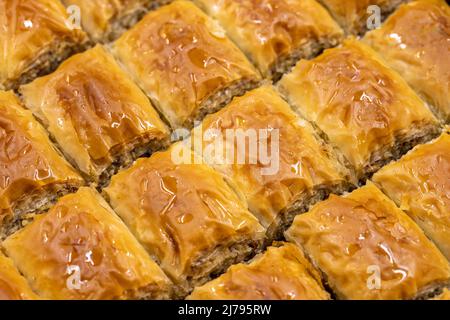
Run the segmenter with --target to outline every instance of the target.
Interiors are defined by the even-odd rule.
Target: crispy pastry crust
[[[344,156],[355,169],[358,178],[362,183],[385,164],[398,158],[417,144],[426,142],[436,137],[440,131],[439,123],[423,101],[416,95],[399,75],[388,68],[373,50],[354,39],[347,39],[341,47],[327,50],[320,56],[310,61],[301,61],[290,74],[286,75],[279,83],[279,89],[296,110],[320,130],[327,142],[341,150]]]
[[[389,65],[402,75],[411,86],[430,106],[435,114],[444,122],[450,123],[450,59],[446,53],[450,52],[450,44],[448,40],[450,32],[450,7],[442,0],[420,0],[400,7],[379,29],[370,32],[362,39],[383,56]]]
[[[129,169],[121,172],[113,178],[110,185],[103,192],[115,210],[144,246],[176,284],[176,297],[184,297],[191,292],[194,287],[203,284],[224,271],[231,265],[251,257],[260,250],[265,231],[247,209],[246,203],[236,195],[224,180],[223,176],[203,164],[198,164],[200,159],[181,143],[176,143],[168,151],[156,153],[148,159],[140,159]],[[174,159],[177,154],[185,154],[193,164],[188,164]]]
[[[0,6],[0,24],[2,31],[0,35],[0,47],[2,48],[0,56],[0,88],[5,90],[16,89],[22,84],[26,83],[41,75],[46,74],[54,70],[58,64],[72,54],[85,48],[87,44],[85,34],[79,29],[72,29],[67,25],[68,16],[64,8],[58,0],[18,0],[16,1],[1,1]]]
[[[210,15],[220,21],[230,37],[247,55],[258,67],[263,75],[277,81],[283,74],[291,69],[297,61],[303,58],[309,59],[320,53],[323,49],[335,46],[342,40],[343,32],[337,24],[323,7],[313,0],[258,0],[254,1],[244,0],[194,0]]]
[[[450,171],[450,134],[444,133],[436,140],[428,144],[418,146],[398,161],[383,168],[373,176],[373,181],[402,209],[423,229],[429,238],[433,240],[443,253],[450,261],[450,181],[449,177]]]
[[[33,117],[30,112],[22,108],[19,101],[13,92],[0,91],[0,174],[2,181],[0,188],[0,240],[20,228],[29,215],[34,215],[42,211],[55,202],[58,197],[75,190],[85,182],[57,151],[51,143],[45,131]]]
[[[226,37],[225,32],[216,21],[211,19],[193,4],[187,1],[176,1],[147,14],[140,22],[116,41],[113,48],[115,54],[171,125],[173,129],[185,126],[191,127],[195,120],[200,120],[204,114],[215,112],[231,100],[232,96],[243,94],[248,88],[252,88],[260,81],[260,76],[241,51]]]
[[[367,21],[369,17],[373,12],[368,13],[368,7],[375,5],[380,8],[381,18],[382,23],[398,6],[412,0],[317,0],[321,3],[329,10],[332,15],[348,35],[363,35],[367,30]]]
[[[45,298],[56,299],[165,299],[170,297],[171,284],[159,267],[153,262],[145,251],[125,226],[95,190],[88,188],[81,188],[77,193],[65,196],[47,213],[39,216],[30,224],[4,241],[3,246],[10,257],[29,281],[33,289]]]
[[[101,187],[107,185],[111,176],[129,165],[140,156],[152,153],[166,146],[168,142],[168,130],[161,120],[148,99],[120,68],[109,53],[100,45],[81,54],[75,55],[63,63],[54,73],[36,80],[20,89],[26,106],[39,118],[66,156],[84,175],[88,181],[95,183]]]
[[[35,300],[39,298],[32,290],[29,286],[26,280],[19,272],[14,265],[12,260],[4,256],[0,251],[0,300]]]
[[[293,226],[286,232],[286,237],[303,248],[313,263],[321,270],[326,281],[339,299],[404,299],[421,298],[432,295],[450,284],[450,267],[447,260],[417,225],[373,184],[369,184],[343,197],[332,196],[327,200],[316,205],[307,213],[296,217]]]
[[[203,145],[205,160],[228,177],[248,201],[250,210],[257,216],[263,226],[267,228],[268,241],[279,237],[290,224],[295,215],[307,211],[311,204],[324,199],[332,192],[341,193],[350,189],[354,180],[350,171],[340,162],[332,149],[325,145],[306,121],[297,116],[271,86],[263,86],[235,99],[226,107],[217,113],[206,117],[201,127],[197,127],[192,134],[192,147]],[[261,165],[261,157],[255,162],[256,154],[251,154],[250,142],[254,133],[253,147],[260,148],[264,140],[268,149],[268,155],[272,154],[271,164]],[[213,146],[218,146],[217,141],[222,141],[223,149],[223,159],[218,159],[213,155],[210,160],[207,150]],[[240,142],[236,136],[231,141],[225,139],[229,130],[237,134],[239,130],[242,134],[250,133]],[[261,130],[277,131],[279,138],[272,146],[271,139],[277,139],[268,135],[263,138]],[[238,161],[245,144],[248,151],[244,161]],[[209,139],[207,136],[210,131],[219,133],[215,139]],[[234,159],[226,159],[227,150],[233,150]]]
[[[319,273],[305,257],[301,250],[293,244],[276,243],[277,247],[270,247],[263,253],[258,255],[247,264],[240,264],[230,267],[227,272],[216,279],[200,287],[197,287],[194,291],[187,299],[191,300],[304,300],[326,300],[330,298],[329,294],[325,290],[322,285]]]

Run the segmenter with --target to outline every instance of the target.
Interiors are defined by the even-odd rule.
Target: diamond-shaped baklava
[[[55,72],[20,88],[25,104],[43,123],[68,159],[76,165],[88,180],[103,186],[109,182],[109,178],[121,168],[130,164],[139,156],[159,149],[167,144],[168,130],[144,93],[128,77],[120,68],[109,53],[101,45],[82,53],[74,56],[65,61]]]
[[[68,163],[64,160],[51,143],[44,129],[33,117],[31,112],[22,108],[18,99],[12,92],[0,91],[0,239],[21,227],[22,220],[26,220],[49,206],[60,196],[75,190],[84,183],[82,179]]]
[[[204,122],[193,131],[193,149],[203,146],[202,150],[198,150],[209,164],[221,171],[232,180],[243,193],[249,204],[249,208],[259,219],[262,225],[268,229],[269,239],[276,237],[289,226],[296,214],[307,211],[310,204],[325,199],[329,193],[342,193],[352,187],[350,174],[334,155],[333,151],[329,148],[317,137],[308,122],[297,116],[271,86],[264,86],[246,93],[243,97],[235,98],[228,106],[216,113],[205,118]]]
[[[69,17],[63,5],[57,0],[0,0],[0,89],[15,89],[21,84],[29,82],[39,75],[50,72],[55,69],[57,65],[71,54],[82,49],[85,45],[86,37],[84,33],[70,24]]]
[[[380,28],[369,33],[365,36],[364,41],[370,45],[383,56],[390,66],[400,73],[418,94],[427,101],[433,110],[443,121],[450,122],[450,8],[444,0],[420,0],[400,7]]]
[[[343,197],[332,196],[327,200],[316,205],[307,213],[296,217],[292,226],[286,233],[287,238],[302,247],[313,262],[322,272],[329,285],[339,299],[408,299],[418,297],[425,297],[430,293],[436,292],[449,284],[450,278],[450,267],[448,261],[417,225],[375,186],[369,182],[369,184]]]
[[[39,298],[32,290],[26,280],[19,272],[14,265],[11,259],[7,258],[0,251],[0,300],[34,300]]]
[[[77,193],[65,196],[47,213],[41,215],[23,229],[6,239],[2,244],[19,269],[29,281],[33,289],[43,297],[53,299],[165,299],[169,297],[171,283],[160,269],[108,205],[95,190],[83,187]]]
[[[148,10],[163,4],[169,3],[172,0],[62,0],[68,9],[77,8],[81,14],[81,22],[84,29],[95,42],[106,42],[114,40],[120,36],[125,31],[139,21]]]
[[[258,67],[262,74],[276,81],[302,58],[312,58],[325,48],[336,46],[341,40],[344,33],[323,7],[314,0],[194,0],[213,17],[220,21],[227,33],[250,58]]]
[[[138,24],[119,38],[114,45],[114,51],[116,55],[151,99],[155,105],[169,122],[173,128],[184,127],[193,127],[195,120],[202,120],[205,114],[214,112],[230,101],[232,97],[244,93],[247,89],[255,87],[260,79],[259,74],[243,54],[226,36],[225,32],[216,21],[211,19],[192,3],[187,1],[176,1],[147,14]]]
[[[194,286],[201,285],[209,280],[215,274],[219,274],[227,269],[231,264],[239,262],[258,251],[264,236],[264,229],[259,225],[258,221],[247,209],[245,201],[239,198],[230,187],[222,175],[205,165],[181,142],[171,147],[168,151],[155,153],[152,157],[138,160],[132,167],[114,176],[109,187],[104,191],[112,206],[148,251],[178,286],[178,294],[182,296],[190,292]]]
[[[317,0],[330,10],[329,11],[346,32],[348,34],[361,35],[369,29],[377,27],[376,23],[380,23],[402,3],[408,2],[410,0]]]
[[[354,39],[347,39],[341,47],[327,50],[320,56],[310,61],[303,60],[298,63],[294,70],[280,81],[279,88],[300,114],[317,126],[331,144],[339,148],[355,169],[359,179],[364,180],[392,159],[397,159],[417,144],[430,140],[439,134],[439,123],[425,104],[398,74],[388,68],[373,50]]]
[[[431,143],[418,146],[398,161],[383,168],[373,176],[373,180],[390,198],[414,220],[436,244],[450,261],[450,135],[446,133]]]
[[[321,282],[320,274],[304,256],[301,250],[296,246],[292,244],[280,244],[276,247],[268,247],[267,251],[257,256],[248,264],[239,264],[230,267],[227,272],[216,279],[202,286],[195,289],[188,299],[193,300],[326,300],[330,298],[329,294],[325,290]]]

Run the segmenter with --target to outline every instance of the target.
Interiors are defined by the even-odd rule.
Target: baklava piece
[[[239,198],[229,186],[221,175],[199,161],[182,142],[171,147],[168,151],[155,153],[152,157],[138,160],[131,168],[114,176],[109,187],[103,191],[115,210],[155,260],[177,285],[177,297],[184,297],[196,286],[202,285],[218,274],[222,273],[231,265],[250,257],[260,249],[265,231],[259,224],[257,219],[248,212],[245,201]]]
[[[19,272],[14,265],[11,259],[7,258],[0,251],[0,300],[35,300],[39,298],[32,290],[26,280]]]
[[[0,91],[0,239],[15,231],[19,228],[36,214],[48,208],[58,197],[76,190],[83,183],[82,179],[68,163],[64,160],[51,143],[44,129],[33,117],[31,113],[23,108],[15,95],[11,92]]]
[[[311,61],[301,60],[293,70],[280,81],[280,89],[296,110],[315,125],[323,134],[324,138],[340,149],[345,157],[355,169],[359,179],[363,181],[391,160],[397,159],[416,145],[430,140],[439,135],[440,130],[439,123],[424,103],[398,74],[387,67],[373,50],[354,39],[347,39],[341,47],[327,50],[320,56]]]
[[[351,174],[335,155],[334,151],[327,147],[315,134],[309,123],[297,116],[271,86],[264,86],[246,93],[243,97],[235,98],[230,104],[215,114],[205,118],[204,122],[193,131],[192,137],[194,141],[192,145],[197,153],[202,153],[205,161],[230,178],[246,198],[251,212],[257,216],[263,226],[267,229],[268,241],[279,238],[297,214],[308,211],[310,205],[325,198],[331,193],[343,193],[351,188]],[[197,150],[199,146],[203,146],[202,150]]]
[[[432,299],[435,300],[443,300],[447,301],[450,300],[450,289],[449,291],[446,287],[441,294],[434,298]]]
[[[403,76],[413,89],[428,103],[435,113],[445,122],[450,123],[450,61],[449,57],[450,49],[450,8],[444,0],[421,0],[402,6],[384,23],[382,27],[369,33],[365,36],[364,41],[370,45],[384,57],[388,64]]]
[[[167,299],[170,294],[171,283],[161,270],[108,205],[95,190],[83,187],[76,193],[61,198],[56,205],[46,213],[38,217],[30,224],[4,241],[3,246],[18,268],[29,281],[32,288],[44,298],[63,300],[74,299],[78,300],[93,299]]]
[[[383,21],[401,4],[411,0],[317,0],[320,2],[329,10],[332,15],[341,26],[347,34],[362,35],[369,29],[376,27],[374,23]],[[372,21],[372,16],[374,20]]]
[[[17,89],[19,85],[30,81],[40,75],[48,73],[55,69],[59,63],[75,52],[82,50],[86,45],[86,37],[83,31],[72,26],[69,22],[69,18],[65,8],[58,0],[0,0],[0,46],[1,50],[0,57],[0,89]]]
[[[257,86],[260,81],[259,73],[250,63],[245,56],[226,36],[225,32],[216,21],[211,19],[192,3],[187,1],[176,1],[147,14],[137,25],[120,37],[114,45],[114,52],[130,73],[151,99],[173,128],[192,128],[196,120],[201,121],[205,114],[216,112],[237,95],[241,95],[247,90]]]
[[[269,247],[264,253],[257,256],[248,264],[239,264],[230,267],[227,272],[218,278],[200,287],[196,288],[188,298],[190,300],[326,300],[331,298],[325,290],[321,282],[320,274],[305,257],[301,250],[296,246],[292,244],[277,244],[279,247]]]
[[[287,238],[302,247],[312,261],[323,273],[325,279],[339,299],[360,299],[364,300],[383,299],[406,299],[427,297],[439,292],[450,283],[450,267],[447,260],[416,224],[375,186],[370,182],[365,186],[344,197],[332,196],[327,200],[316,205],[307,213],[296,217],[292,227],[286,233]]]
[[[37,79],[31,83],[20,88],[25,104],[45,126],[66,156],[84,175],[88,181],[96,183],[100,187],[107,185],[111,176],[119,170],[131,164],[137,157],[154,152],[167,145],[169,132],[146,96],[119,67],[113,58],[101,45],[75,56],[67,60],[52,74]]]
[[[210,15],[220,21],[230,37],[247,55],[258,67],[263,75],[276,81],[294,66],[297,61],[303,58],[309,59],[320,53],[323,49],[335,46],[341,42],[343,33],[339,26],[322,6],[313,0],[210,0],[194,0]]]
[[[422,228],[429,238],[433,240],[443,253],[450,261],[450,135],[445,133],[432,143],[418,146],[400,160],[385,167],[373,176],[373,180],[384,192]]]
[[[120,35],[139,21],[149,9],[153,9],[161,5],[171,2],[171,0],[62,0],[66,7],[77,6],[81,14],[81,21],[82,25],[93,41],[105,43],[117,39]]]

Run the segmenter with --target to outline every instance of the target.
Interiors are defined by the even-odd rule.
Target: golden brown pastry
[[[168,298],[169,294],[170,282],[158,266],[150,258],[143,248],[132,235],[122,222],[95,190],[88,188],[81,188],[77,193],[65,196],[47,213],[38,217],[30,224],[4,241],[3,245],[8,255],[12,258],[19,269],[30,282],[33,289],[45,298],[54,299],[145,299]]]
[[[380,14],[380,22],[381,22],[402,3],[407,2],[411,0],[318,0],[326,7],[327,7],[333,16],[347,33],[347,34],[360,35],[364,33],[368,28],[367,20],[374,14]],[[371,6],[376,6],[379,8],[379,12],[368,9]]]
[[[19,272],[16,268],[13,263],[10,259],[6,257],[0,252],[0,300],[34,300],[39,298],[31,289],[28,284],[26,280]]]
[[[450,261],[450,135],[445,133],[432,143],[418,146],[400,160],[383,168],[373,176],[373,180],[394,202],[412,218],[436,244]]]
[[[130,168],[114,176],[109,187],[104,190],[114,209],[124,221],[143,245],[179,287],[177,292],[181,296],[186,295],[197,285],[201,285],[210,279],[211,274],[217,274],[224,271],[233,263],[237,263],[250,256],[259,249],[264,233],[256,218],[248,212],[245,201],[239,198],[229,186],[221,175],[205,165],[182,143],[177,143],[166,152],[158,152],[146,159],[140,159]]]
[[[16,89],[19,85],[30,81],[41,74],[51,72],[58,64],[72,53],[81,50],[85,45],[86,38],[83,31],[72,27],[69,23],[68,15],[63,5],[57,0],[0,0],[0,89]]]
[[[446,288],[445,288],[442,293],[433,299],[434,300],[450,300],[450,290],[449,290]]]
[[[372,31],[365,36],[364,41],[370,45],[383,56],[390,66],[402,75],[411,86],[432,107],[434,112],[446,122],[450,122],[450,37],[450,9],[444,0],[420,0],[400,7],[383,25],[382,28]]]
[[[66,7],[70,8],[75,5],[80,9],[81,17],[81,21],[84,29],[94,41],[106,42],[111,41],[119,37],[123,32],[136,23],[151,8],[170,2],[172,0],[62,0]]]
[[[200,287],[198,286],[188,298],[190,300],[326,300],[331,298],[322,285],[319,273],[304,256],[301,250],[296,245],[285,243],[287,244],[281,244],[277,247],[269,247],[266,252],[257,256],[248,264],[240,264],[230,267],[227,272],[216,279]]]
[[[31,113],[22,108],[19,101],[13,92],[0,91],[0,238],[4,237],[21,226],[21,220],[25,220],[30,216],[46,208],[60,196],[73,191],[83,184],[83,180],[75,171],[61,156],[52,145],[45,131],[33,117]]]
[[[198,149],[198,145],[203,145],[203,150],[195,150],[202,154],[207,162],[221,171],[232,180],[243,193],[248,202],[250,211],[256,215],[264,227],[268,228],[268,238],[275,237],[289,226],[296,214],[307,211],[309,205],[325,198],[330,192],[342,193],[350,187],[350,173],[333,155],[332,151],[316,138],[314,131],[307,122],[297,116],[271,86],[264,86],[246,93],[243,97],[236,98],[227,106],[215,114],[206,117],[202,124],[193,131],[193,148]],[[223,146],[222,156],[219,152],[209,154],[208,149],[217,145],[218,140]],[[230,130],[235,135],[230,139],[226,136]],[[209,132],[216,132],[214,138],[209,138]],[[266,154],[261,153],[261,147]]]
[[[213,17],[219,20],[226,30],[228,34],[255,63],[264,75],[277,80],[299,60],[303,58],[312,58],[325,48],[336,46],[341,40],[344,33],[324,8],[314,0],[194,0]]]
[[[303,247],[314,263],[325,274],[329,284],[339,299],[408,299],[425,295],[448,284],[450,277],[450,267],[447,260],[416,224],[377,188],[370,181],[367,185],[344,197],[332,196],[327,200],[316,205],[308,213],[297,216],[292,227],[285,233],[288,239]]]
[[[226,37],[225,32],[218,23],[207,16],[191,2],[185,1],[176,1],[171,4],[149,13],[135,26],[119,38],[114,45],[114,50],[116,55],[151,99],[155,105],[170,123],[173,128],[183,127],[191,127],[197,119],[201,121],[205,114],[215,112],[230,100],[233,96],[242,94],[246,89],[254,87],[259,81],[259,75],[241,51]]]
[[[358,176],[362,181],[391,160],[399,157],[417,144],[428,141],[439,134],[438,123],[431,112],[400,76],[385,65],[374,51],[354,39],[347,39],[341,47],[327,50],[320,56],[311,61],[301,60],[294,69],[279,82],[280,90],[285,94],[297,111],[320,128],[332,144],[338,147],[356,170]]]
[[[26,105],[43,123],[64,152],[88,179],[102,186],[108,183],[110,176],[142,155],[159,149],[167,143],[168,130],[145,95],[120,68],[109,53],[100,45],[94,48],[69,58],[52,74],[37,79],[30,84],[20,87]]]

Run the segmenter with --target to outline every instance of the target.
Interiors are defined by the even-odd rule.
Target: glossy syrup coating
[[[333,38],[340,39],[342,31],[326,10],[314,0],[207,0],[195,0],[225,27],[228,34],[239,46],[256,63],[263,74],[267,74],[272,64],[279,58],[290,54],[311,42],[318,43],[326,38]]]
[[[440,137],[431,143],[418,146],[400,160],[385,167],[374,175],[373,180],[401,209],[408,213],[437,245],[450,261],[450,135],[445,133]]]
[[[33,117],[30,111],[24,109],[13,92],[0,91],[0,225],[12,217],[14,209],[18,202],[42,191],[47,188],[68,185],[78,186],[82,184],[83,180],[75,171],[61,156],[52,145],[45,131]]]
[[[93,40],[98,41],[104,40],[103,38],[110,27],[111,24],[115,18],[125,16],[128,14],[133,14],[133,12],[143,7],[145,3],[154,0],[62,0],[67,7],[75,5],[80,9],[81,17],[81,21],[84,29],[86,30]]]
[[[356,35],[364,33],[367,27],[367,21],[370,16],[376,12],[368,10],[369,6],[376,6],[381,9],[380,12],[382,18],[400,4],[409,1],[401,0],[318,0],[329,10],[333,16],[339,23],[346,32],[346,33]]]
[[[113,178],[109,187],[105,191],[113,207],[144,246],[160,264],[165,272],[177,282],[182,282],[189,276],[198,276],[195,270],[206,264],[205,260],[219,248],[226,248],[240,242],[245,242],[249,240],[260,241],[264,235],[264,230],[259,224],[256,218],[248,212],[245,201],[239,198],[229,186],[221,175],[204,164],[198,164],[201,159],[193,155],[188,148],[181,143],[172,146],[168,151],[155,153],[149,159],[140,159],[129,169],[121,172]],[[187,155],[186,159],[193,162],[175,160],[177,155]]]
[[[137,145],[152,140],[162,140],[168,137],[168,130],[145,95],[120,68],[109,53],[101,45],[70,58],[63,63],[55,72],[47,76],[39,78],[27,85],[20,87],[26,105],[45,125],[68,157],[74,160],[80,170],[86,174],[97,178],[113,161],[118,154],[125,153]]]
[[[450,121],[450,36],[450,8],[444,0],[419,0],[400,7],[381,27],[365,35],[364,41],[370,45],[385,58],[389,65],[402,75],[407,81],[430,105],[439,116],[446,122]]]
[[[327,200],[316,205],[308,213],[297,216],[292,226],[286,233],[287,238],[304,248],[315,264],[326,274],[328,283],[340,299],[410,299],[436,285],[447,283],[450,278],[450,267],[447,260],[416,224],[377,188],[371,183],[344,197],[332,196]]]
[[[174,128],[181,126],[197,112],[202,102],[218,91],[242,79],[258,79],[259,75],[241,51],[226,37],[225,32],[218,23],[210,18],[193,4],[187,1],[176,1],[171,4],[149,13],[133,28],[124,34],[114,45],[115,53],[160,110]]]
[[[0,45],[0,87],[7,79],[14,79],[27,70],[37,57],[47,49],[55,42],[71,41],[75,43],[82,43],[85,39],[85,35],[80,29],[71,29],[67,22],[68,16],[64,7],[58,0],[1,0],[0,5]]]
[[[271,86],[264,86],[248,92],[243,96],[235,99],[227,106],[215,114],[206,117],[201,126],[193,131],[194,146],[203,144],[203,153],[208,162],[233,180],[246,197],[251,211],[257,216],[266,228],[275,223],[281,211],[303,197],[307,197],[316,186],[329,187],[343,182],[349,175],[348,171],[333,158],[315,136],[312,128],[307,122],[297,116]],[[216,139],[223,142],[222,158],[217,157],[213,154],[209,160],[207,149],[216,145]],[[235,134],[241,131],[245,140],[234,137],[230,139],[226,138],[229,131]],[[208,132],[217,132],[217,138],[208,138]],[[259,148],[267,149],[267,159],[265,159]],[[234,154],[233,158],[227,158],[227,154]],[[248,137],[244,136],[248,132]]]
[[[356,169],[359,175],[364,174],[364,169],[378,151],[394,146],[396,138],[401,136],[405,137],[418,127],[429,124],[437,125],[437,121],[424,103],[398,74],[388,68],[372,49],[351,38],[344,42],[342,47],[327,50],[320,56],[310,61],[302,60],[291,73],[285,76],[280,82],[280,88],[288,97],[297,110],[309,120],[315,123],[328,137],[331,143],[337,146]],[[383,157],[381,153],[376,157]]]
[[[264,253],[259,255],[248,264],[240,264],[230,267],[227,272],[216,279],[196,289],[187,299],[204,300],[324,300],[330,299],[329,294],[325,290],[322,285],[319,273],[304,256],[300,249],[295,245],[286,243],[279,247],[269,247]]]
[[[92,188],[81,188],[77,193],[65,196],[47,213],[38,217],[30,224],[4,241],[3,245],[7,253],[30,282],[33,289],[45,298],[54,299],[117,299],[151,297],[164,294],[168,289],[169,281],[158,266],[153,262],[145,251],[107,204]]]
[[[16,268],[11,260],[5,256],[0,252],[0,300],[34,300],[39,298],[32,290],[28,284],[26,280],[19,272]]]

